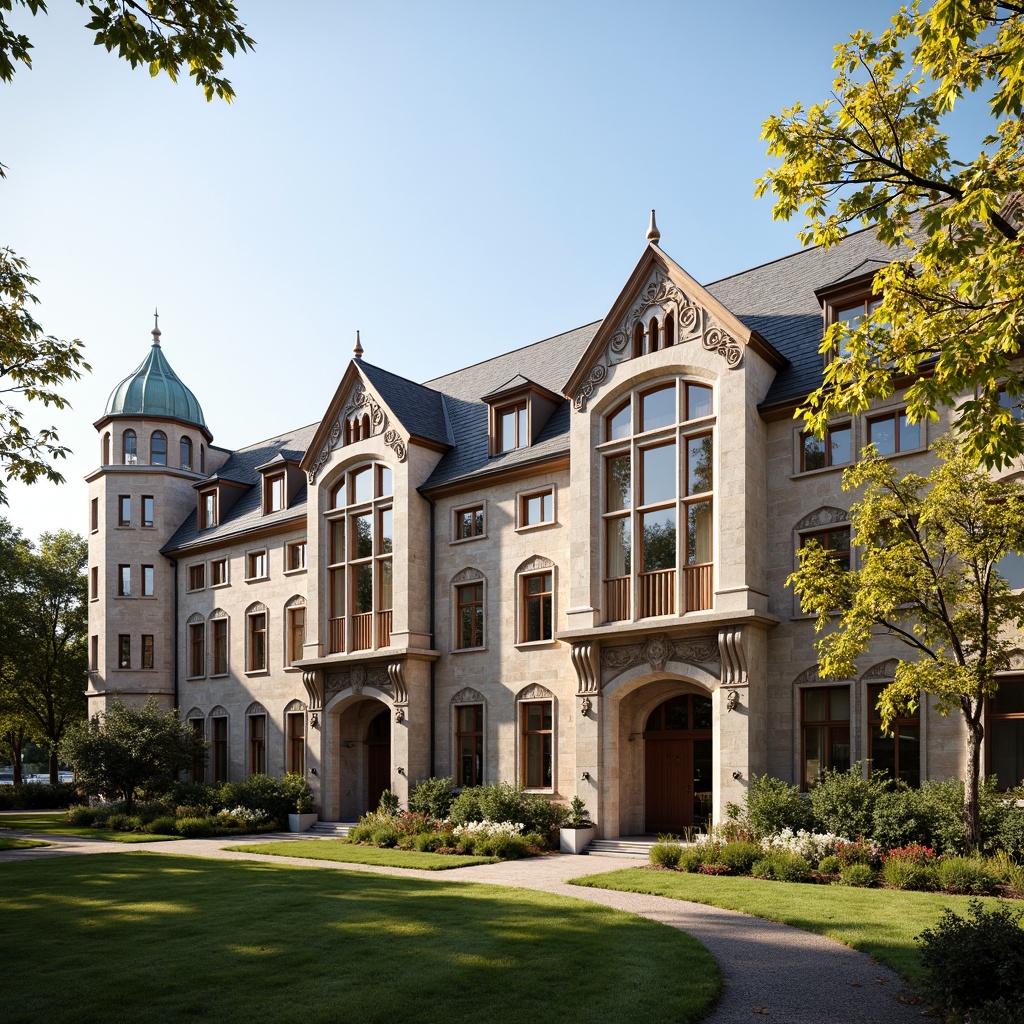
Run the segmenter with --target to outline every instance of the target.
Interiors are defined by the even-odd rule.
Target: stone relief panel
[[[459,572],[452,578],[451,583],[455,585],[466,582],[476,581],[484,579],[484,574],[478,570],[472,567],[467,567]]]
[[[897,659],[888,659],[888,660],[878,663],[870,667],[862,674],[861,679],[866,681],[885,680],[893,680],[898,663]]]
[[[548,689],[540,684],[531,684],[520,691],[516,697],[516,701],[523,701],[545,699],[554,700],[554,694]]]
[[[374,396],[361,385],[357,384],[343,407],[342,412],[332,425],[328,438],[308,472],[308,482],[312,485],[330,457],[331,452],[342,443],[345,422],[355,415],[364,413],[368,416],[370,424],[370,436],[383,435],[384,443],[393,450],[398,461],[403,463],[407,456],[407,444],[405,440],[394,426]]]
[[[839,508],[825,506],[805,516],[796,525],[794,529],[798,531],[831,525],[848,521],[850,517],[849,512]]]
[[[644,642],[620,646],[602,648],[600,656],[602,685],[606,685],[623,672],[636,665],[647,664],[655,671],[663,671],[668,661],[681,661],[704,665],[720,662],[721,658],[718,636],[701,637],[673,640],[665,634],[651,634]]]
[[[451,699],[450,704],[486,703],[484,696],[478,691],[471,687],[464,687],[455,694]]]
[[[327,672],[325,683],[325,700],[347,689],[358,695],[363,692],[364,687],[374,688],[394,697],[394,689],[389,672],[389,666],[375,666],[371,667],[355,666],[351,668]]]

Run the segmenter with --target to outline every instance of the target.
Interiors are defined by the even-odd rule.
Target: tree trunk
[[[51,785],[56,785],[59,780],[59,776],[58,755],[56,745],[52,745],[49,754],[49,781]]]
[[[981,701],[971,701],[971,714],[965,715],[967,727],[967,742],[964,790],[963,822],[965,845],[969,852],[978,852],[981,846],[979,798],[980,761],[981,743],[984,733],[981,718]]]

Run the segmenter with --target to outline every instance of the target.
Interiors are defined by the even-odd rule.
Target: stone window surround
[[[458,708],[479,706],[481,710],[482,755],[480,776],[477,780],[477,785],[484,785],[487,775],[487,755],[488,749],[487,732],[488,716],[486,699],[477,691],[467,687],[462,689],[452,697],[450,704],[451,740],[451,774],[458,782],[461,767],[458,761],[460,755],[458,741]]]
[[[558,525],[557,489],[556,484],[552,483],[541,487],[535,487],[516,492],[515,498],[516,526],[516,532],[528,532]],[[530,523],[525,522],[526,516],[526,504],[531,498],[542,497],[548,493],[551,497],[551,519],[543,519]]]
[[[452,537],[451,544],[461,544],[479,540],[487,537],[487,504],[486,500],[472,502],[468,504],[461,504],[452,508]],[[472,511],[480,508],[483,513],[483,525],[480,533],[475,533],[467,537],[459,537],[459,518],[462,513]]]
[[[515,640],[514,646],[518,649],[531,649],[557,646],[558,642],[554,637],[558,612],[558,568],[555,563],[541,556],[533,556],[518,567],[515,573],[515,592],[516,596],[514,632]],[[551,637],[547,639],[531,640],[522,639],[525,627],[525,579],[549,572],[552,576],[551,599]]]
[[[523,785],[526,792],[546,794],[553,794],[557,792],[558,769],[558,733],[559,729],[558,700],[552,692],[538,683],[526,687],[515,696],[515,737],[516,779]],[[525,787],[526,757],[524,710],[526,704],[548,702],[551,706],[551,787]]]
[[[488,593],[487,580],[483,573],[473,567],[467,567],[454,576],[450,583],[451,625],[451,642],[449,646],[451,654],[462,654],[487,650],[487,607]],[[482,585],[483,589],[482,603],[483,617],[481,645],[472,647],[459,647],[458,642],[461,637],[461,624],[459,610],[458,592],[462,586]]]

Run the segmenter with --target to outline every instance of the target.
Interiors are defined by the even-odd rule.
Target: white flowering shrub
[[[250,825],[257,825],[269,819],[269,815],[265,811],[256,809],[250,809],[243,806],[239,806],[232,809],[223,809],[218,813],[218,817],[232,818],[242,823]]]
[[[457,833],[461,835],[469,835],[475,838],[488,838],[498,836],[516,837],[522,834],[524,827],[523,823],[514,823],[510,821],[498,822],[485,820],[477,822],[470,822],[457,828]]]
[[[848,843],[848,840],[833,833],[812,833],[801,829],[795,832],[789,828],[784,828],[782,831],[763,840],[763,845],[768,852],[785,852],[797,854],[812,864],[818,864],[822,858],[835,854],[838,844]]]

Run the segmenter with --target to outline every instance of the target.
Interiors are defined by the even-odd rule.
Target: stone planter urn
[[[318,819],[318,814],[314,813],[289,813],[288,817],[289,823],[289,831],[293,833],[300,833],[309,830]]]
[[[564,853],[579,854],[583,853],[595,835],[595,828],[593,825],[575,828],[563,826],[560,830],[560,851]]]

